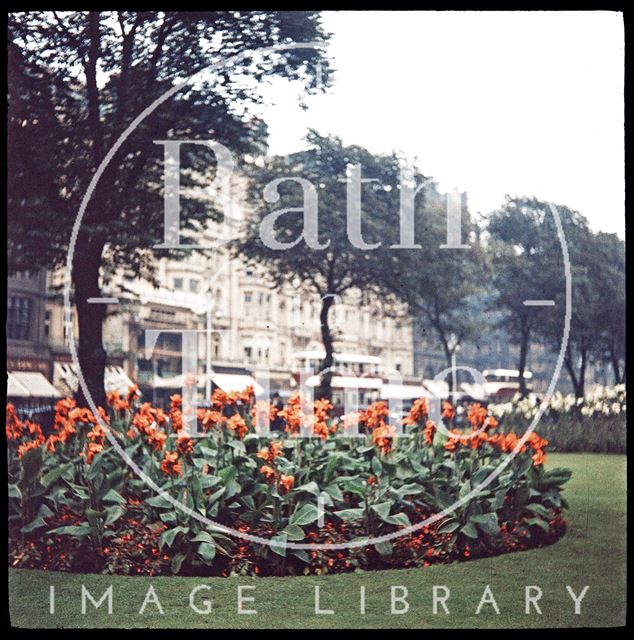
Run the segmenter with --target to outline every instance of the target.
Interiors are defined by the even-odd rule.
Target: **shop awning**
[[[78,382],[75,365],[71,363],[62,363],[58,362],[54,364],[54,384],[65,393],[73,394],[77,390]],[[105,370],[104,383],[106,392],[118,391],[122,395],[126,395],[130,387],[134,386],[134,383],[126,374],[122,367],[114,365],[108,365]]]
[[[19,381],[11,372],[7,372],[7,397],[14,398],[26,398],[30,397],[30,395],[27,388],[19,382]]]
[[[421,397],[430,397],[430,392],[420,385],[409,385],[387,384],[383,384],[381,387],[381,391],[380,395],[382,399],[401,399],[406,400],[413,399],[417,399]]]
[[[440,380],[424,380],[423,383],[424,387],[429,391],[432,396],[439,398],[447,398],[449,394],[449,387],[448,383]]]
[[[256,395],[261,394],[264,390],[262,386],[251,376],[243,374],[214,373],[211,378],[214,384],[215,384],[224,391],[228,393],[235,392],[243,392],[247,387],[252,386]]]
[[[43,398],[62,397],[58,391],[46,378],[41,372],[9,372],[8,376],[7,395],[9,396],[27,398],[27,397],[38,398]]]
[[[331,387],[339,389],[380,389],[382,386],[382,382],[381,378],[360,377],[350,376],[338,376],[336,375],[331,378]],[[310,376],[306,381],[306,385],[310,387],[319,387],[320,379],[318,375]]]
[[[184,385],[184,378],[183,374],[178,374],[178,375],[167,378],[168,377],[154,376],[153,381],[153,387],[159,389],[175,389],[181,390]],[[197,387],[201,387],[204,386],[204,381],[197,379]]]

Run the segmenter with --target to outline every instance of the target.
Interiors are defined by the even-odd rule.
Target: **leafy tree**
[[[11,13],[8,32],[9,88],[8,147],[11,170],[9,179],[8,218],[9,269],[57,268],[65,262],[71,228],[90,180],[111,147],[138,114],[180,80],[185,79],[232,55],[266,46],[326,39],[317,12],[234,11],[230,12],[39,12]],[[102,403],[106,355],[102,344],[103,305],[88,304],[87,298],[98,296],[109,275],[118,269],[137,277],[152,277],[155,245],[163,239],[162,148],[153,141],[168,139],[214,139],[235,152],[246,152],[262,142],[266,127],[252,115],[249,106],[258,100],[257,83],[274,74],[309,82],[312,65],[322,61],[322,53],[314,49],[291,49],[253,58],[247,57],[218,72],[201,74],[198,84],[185,87],[160,106],[125,141],[102,176],[85,212],[73,259],[72,279],[79,329],[79,360],[91,395],[97,404]],[[215,156],[209,147],[186,145],[182,151],[183,187],[208,186],[215,173]],[[200,232],[207,219],[220,213],[206,200],[189,196],[181,201],[183,231]],[[182,258],[183,250],[172,255]]]
[[[251,211],[240,238],[233,246],[234,251],[252,263],[264,266],[276,286],[289,285],[296,288],[298,297],[310,293],[319,296],[321,333],[325,356],[320,365],[320,397],[330,398],[335,337],[329,314],[338,298],[351,291],[360,292],[363,304],[376,304],[393,314],[395,300],[385,284],[389,275],[388,262],[394,258],[395,250],[390,248],[398,231],[399,196],[396,186],[399,179],[399,158],[395,155],[376,157],[360,146],[344,146],[340,139],[322,136],[313,131],[307,137],[309,149],[288,156],[267,158],[263,164],[253,164],[249,171],[250,182],[249,197]],[[348,173],[350,165],[361,165],[361,179],[377,180],[361,188],[361,241],[374,248],[360,248],[353,243],[347,224]],[[307,240],[303,235],[305,229],[304,212],[309,208],[304,200],[317,197],[318,227],[314,240]],[[262,225],[270,214],[289,208],[275,220],[273,231],[275,241],[288,245],[283,248],[276,248],[262,239]],[[269,200],[273,206],[263,198],[263,189],[273,181],[283,179],[273,185],[275,192]]]
[[[531,342],[539,338],[556,350],[560,348],[564,326],[563,311],[565,307],[565,275],[564,262],[554,217],[548,203],[532,197],[511,198],[507,197],[501,209],[491,214],[488,227],[491,238],[490,249],[492,258],[493,280],[498,295],[495,304],[508,312],[500,324],[519,348],[520,392],[526,395],[526,386],[524,375]],[[597,287],[588,277],[583,261],[590,235],[585,217],[565,206],[556,205],[564,233],[569,257],[573,285],[572,314],[569,340],[564,361],[577,395],[582,394],[588,355],[595,340],[595,302]],[[526,306],[524,300],[555,300],[555,307]]]
[[[585,393],[585,384],[588,365],[597,361],[611,362],[617,383],[623,381],[625,353],[625,338],[624,243],[614,234],[592,233],[586,226],[567,230],[573,283],[572,296],[572,312],[570,338],[564,361],[577,397],[582,398]],[[542,333],[549,342],[557,349],[557,325],[551,321],[544,324]],[[557,301],[563,303],[563,298],[560,293]]]
[[[591,255],[596,256],[592,270],[593,278],[601,283],[598,289],[600,300],[597,320],[599,331],[599,337],[596,352],[597,357],[604,361],[609,363],[612,368],[615,384],[625,383],[626,308],[625,285],[625,243],[615,234],[599,232],[594,238],[593,244],[595,248]]]
[[[482,331],[481,297],[486,293],[487,262],[476,223],[469,214],[465,196],[458,195],[461,219],[461,242],[469,248],[447,248],[447,225],[448,209],[447,200],[433,188],[426,191],[426,196],[416,200],[415,207],[416,242],[421,245],[421,249],[403,249],[398,252],[394,264],[396,270],[391,279],[396,294],[407,303],[410,312],[421,319],[421,326],[432,331],[442,348],[448,368],[452,367],[454,354],[465,341],[476,338]],[[417,182],[421,184],[422,176],[417,175]],[[447,381],[452,389],[452,376]]]

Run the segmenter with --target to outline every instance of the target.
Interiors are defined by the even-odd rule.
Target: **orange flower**
[[[414,426],[419,423],[422,423],[428,414],[428,406],[426,397],[421,397],[414,402],[407,417],[403,420],[403,424],[407,426]]]
[[[200,409],[198,412],[198,419],[201,423],[205,431],[208,431],[212,428],[221,424],[226,418],[218,411],[214,410],[210,410]]]
[[[282,487],[287,494],[291,489],[294,483],[294,476],[290,475],[282,474],[280,477],[280,482],[279,482],[281,489]]]
[[[148,443],[157,451],[162,451],[164,447],[165,443],[167,439],[167,434],[155,428],[148,433],[147,436]]]
[[[532,458],[534,465],[537,466],[544,464],[546,461],[546,454],[541,449],[536,451]]]
[[[360,412],[351,412],[343,416],[343,427],[345,432],[350,433],[357,433],[358,429],[357,428],[359,424],[360,420]]]
[[[377,483],[377,479],[376,476],[372,475],[367,479],[367,484],[369,485],[373,485]]]
[[[225,406],[230,406],[235,404],[235,399],[220,388],[216,388],[212,393],[211,402],[213,407],[218,411],[222,411]]]
[[[251,414],[254,423],[258,423],[260,421],[266,421],[267,417],[269,422],[270,423],[274,421],[277,415],[278,410],[273,404],[264,400],[258,400],[253,406],[251,410]]]
[[[123,399],[118,391],[106,392],[106,400],[108,405],[112,407],[116,411],[120,411],[129,409],[129,403],[127,399]]]
[[[389,411],[387,402],[383,401],[379,401],[371,404],[366,411],[361,414],[360,419],[361,422],[371,429],[374,429],[380,426],[385,426],[385,421],[389,416]]]
[[[280,441],[273,441],[266,447],[260,449],[256,455],[259,458],[264,460],[269,463],[273,463],[276,458],[282,455],[283,451],[283,443]]]
[[[42,443],[38,440],[33,440],[20,444],[18,448],[18,459],[22,459],[23,455],[29,451],[29,450],[34,449],[40,447]]]
[[[236,434],[241,440],[248,432],[248,428],[244,419],[240,414],[234,414],[227,422],[227,427],[232,433]]]
[[[180,452],[183,456],[193,453],[194,447],[196,443],[194,439],[192,439],[186,436],[182,436],[177,439],[177,447]]]
[[[265,477],[267,481],[275,478],[276,476],[275,470],[270,466],[268,465],[263,465],[260,469],[260,473],[262,473]]]
[[[86,448],[85,457],[87,464],[91,464],[94,458],[97,454],[103,450],[103,444],[91,442],[87,444]],[[84,457],[84,452],[81,452],[80,455]]]
[[[286,423],[285,427],[285,431],[290,434],[294,434],[298,433],[303,422],[307,419],[302,410],[302,403],[299,393],[295,393],[289,398],[287,406],[278,412],[278,416],[284,419]]]
[[[127,401],[128,405],[131,405],[139,396],[138,390],[139,391],[138,385],[134,384],[134,385],[128,388]]]
[[[459,444],[463,445],[467,445],[469,442],[469,438],[459,430],[454,429],[448,432],[448,440],[444,443],[443,447],[447,450],[452,452],[456,450]]]
[[[177,476],[181,475],[181,464],[179,460],[177,452],[171,452],[165,451],[162,462],[161,467],[162,472],[169,476]]]
[[[312,430],[313,434],[325,440],[328,436],[330,431],[327,422],[329,418],[329,411],[333,409],[333,406],[329,400],[323,398],[313,402],[313,419]]]
[[[24,427],[23,423],[19,420],[15,412],[15,408],[13,404],[7,402],[6,409],[6,421],[5,425],[6,429],[6,436],[8,440],[18,440],[22,435]]]
[[[253,401],[255,397],[255,393],[253,385],[248,385],[243,391],[238,393],[238,399],[245,404],[249,404]]]
[[[455,417],[455,411],[451,404],[447,401],[442,401],[442,411],[441,418],[451,420]]]
[[[394,437],[396,432],[395,428],[392,426],[384,425],[374,429],[372,433],[372,442],[380,449],[382,454],[386,455],[391,451]]]
[[[55,453],[56,449],[56,445],[60,442],[66,441],[58,434],[52,433],[47,439],[45,443],[45,448],[52,453]]]
[[[469,407],[467,415],[467,419],[474,429],[479,429],[484,423],[487,416],[487,412],[486,408],[482,407],[480,403],[474,403]]]
[[[436,431],[436,426],[431,420],[427,420],[424,430],[423,434],[424,436],[424,440],[425,444],[430,445],[432,444],[434,435]]]

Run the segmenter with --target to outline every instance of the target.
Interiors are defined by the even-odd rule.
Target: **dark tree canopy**
[[[234,245],[235,252],[255,263],[266,266],[273,282],[278,285],[289,284],[298,287],[298,295],[308,290],[321,298],[320,320],[326,357],[321,365],[322,383],[319,393],[324,397],[330,397],[330,369],[333,364],[334,339],[329,321],[329,312],[338,298],[352,289],[361,294],[366,304],[381,304],[386,308],[396,301],[387,283],[390,275],[389,262],[396,259],[397,250],[390,247],[398,241],[399,221],[399,158],[395,155],[374,156],[360,146],[344,146],[340,139],[327,137],[311,132],[308,137],[309,149],[289,156],[267,158],[263,166],[254,165],[249,169],[251,215],[247,220],[242,237]],[[377,181],[361,185],[361,233],[356,247],[348,230],[347,200],[350,165],[361,165],[361,178]],[[303,212],[305,191],[317,197],[318,224],[317,245],[310,247],[302,236],[305,229]],[[279,250],[266,245],[261,236],[261,224],[269,214],[286,208],[297,209],[280,215],[275,222],[274,235],[277,242],[289,244],[300,239],[294,246]],[[271,205],[263,199],[263,190],[266,185],[281,178],[288,178],[275,186],[280,199]],[[369,248],[359,248],[364,242]],[[298,180],[309,181],[302,185]]]
[[[10,168],[8,207],[9,263],[11,270],[57,267],[65,261],[70,231],[89,181],[112,145],[137,115],[178,81],[183,80],[232,55],[262,47],[326,39],[317,12],[24,12],[9,15],[9,97],[8,148]],[[236,154],[263,147],[266,129],[248,106],[258,100],[257,85],[272,74],[310,82],[316,62],[323,64],[327,81],[327,64],[320,49],[291,49],[267,55],[246,57],[215,73],[201,74],[199,83],[183,88],[148,117],[123,144],[102,177],[84,216],[74,258],[73,285],[80,332],[79,356],[89,388],[95,401],[102,402],[105,359],[101,338],[104,307],[84,303],[88,297],[99,296],[104,263],[127,270],[133,275],[152,276],[153,246],[162,239],[162,148],[153,141],[168,139],[215,139]],[[189,184],[207,185],[214,174],[214,154],[203,146],[183,147],[183,169],[189,169]],[[191,197],[182,199],[182,227],[197,230],[215,212],[208,202]]]

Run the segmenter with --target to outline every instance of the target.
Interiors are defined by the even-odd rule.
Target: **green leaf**
[[[164,544],[171,547],[178,533],[186,533],[190,530],[185,527],[179,526],[171,529],[165,530],[161,535],[159,542],[160,547],[163,548]]]
[[[34,481],[42,469],[42,446],[28,450],[25,452],[21,459],[22,475],[23,479],[27,481]]]
[[[286,545],[287,541],[287,536],[284,532],[270,539],[272,543],[270,547],[273,552],[285,558],[287,549]]]
[[[173,508],[172,502],[170,502],[161,495],[157,495],[149,498],[145,500],[145,504],[152,507],[159,508]]]
[[[37,516],[32,522],[22,527],[20,530],[23,533],[29,533],[39,528],[50,526],[46,522],[43,517]]]
[[[319,519],[320,512],[316,505],[310,503],[306,503],[297,507],[290,519],[290,524],[298,525],[301,526],[309,524]]]
[[[216,554],[216,547],[214,542],[204,541],[199,544],[198,549],[198,553],[203,560],[204,560],[206,564],[211,564]]]
[[[352,521],[357,520],[363,518],[364,514],[364,510],[360,508],[352,508],[333,512],[333,516],[334,515],[345,521]]]
[[[299,526],[295,524],[289,524],[283,531],[287,536],[289,540],[293,541],[300,540],[304,539],[305,535],[303,529]]]
[[[477,539],[479,536],[476,528],[474,524],[470,522],[468,522],[461,528],[460,532],[466,536],[473,539]]]
[[[316,482],[312,481],[297,487],[294,491],[294,493],[299,493],[304,492],[312,494],[316,496],[320,494],[320,489]]]
[[[302,549],[291,549],[290,551],[291,555],[293,555],[302,561],[306,563],[310,563],[310,559],[306,551]]]
[[[469,518],[470,522],[476,523],[482,531],[490,535],[499,535],[499,528],[497,516],[495,513],[485,513],[487,514],[474,515]]]
[[[222,497],[225,492],[226,488],[227,487],[223,486],[217,490],[209,496],[206,499],[208,505],[210,506],[214,504]]]
[[[389,501],[384,502],[372,505],[371,508],[382,520],[385,520],[389,515],[390,510],[393,504]]]
[[[185,559],[185,554],[180,553],[175,555],[172,559],[171,564],[171,570],[173,574],[178,574]]]
[[[62,476],[66,472],[73,467],[73,462],[69,462],[55,467],[42,476],[41,481],[42,484],[47,487]]]
[[[10,498],[14,498],[21,499],[22,495],[20,490],[17,484],[9,484],[8,487],[8,497]]]
[[[201,531],[190,541],[193,542],[205,542],[213,544],[215,544],[215,542],[211,534],[206,531]]]
[[[460,522],[454,518],[449,518],[451,519],[446,520],[438,527],[437,532],[440,534],[452,533],[460,527]]]
[[[404,496],[420,494],[424,490],[419,484],[415,483],[408,483],[410,484],[405,484],[400,487],[396,488],[395,490],[400,496]]]
[[[339,501],[343,501],[343,495],[338,485],[333,484],[326,487],[325,490],[333,499]]]
[[[86,523],[86,524],[75,525],[69,526],[63,526],[49,531],[48,534],[63,535],[69,535],[75,537],[81,538],[86,536],[91,533],[91,529],[90,525]]]
[[[385,518],[385,522],[392,524],[406,526],[410,526],[411,523],[408,517],[405,513],[398,513]]]
[[[548,509],[542,505],[537,503],[533,503],[525,505],[525,509],[536,515],[541,516],[547,519],[551,518],[551,515]]]
[[[368,485],[364,483],[357,479],[352,479],[344,482],[343,487],[344,491],[357,494],[357,495],[364,496],[368,493]]]
[[[533,518],[525,518],[524,521],[527,524],[533,526],[538,526],[542,529],[547,533],[551,531],[548,523],[540,518],[535,517]]]
[[[116,505],[106,508],[106,516],[105,525],[109,525],[115,522],[123,515],[124,511],[124,507],[119,505]]]
[[[126,505],[126,500],[114,489],[110,489],[102,498],[103,502],[111,503],[115,503],[121,505]]]
[[[385,541],[378,543],[374,544],[374,548],[378,551],[379,554],[383,556],[387,556],[391,555],[393,551],[393,547],[391,541]]]

